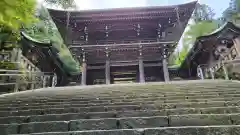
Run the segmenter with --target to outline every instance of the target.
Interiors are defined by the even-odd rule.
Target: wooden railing
[[[0,54],[3,54],[10,57],[1,57],[2,59],[0,60],[5,61],[7,61],[13,64],[16,67],[13,69],[0,69],[0,88],[1,86],[0,92],[12,92],[12,91],[16,92],[26,90],[30,90],[46,87],[54,87],[56,83],[56,77],[57,76],[52,73],[47,73],[43,72],[38,68],[30,61],[25,57],[22,54],[20,49],[14,49],[13,51],[6,53],[7,52],[3,53],[0,52]]]

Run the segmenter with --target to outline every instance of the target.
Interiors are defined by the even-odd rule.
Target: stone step
[[[145,128],[127,129],[107,130],[100,130],[82,131],[77,131],[61,132],[57,132],[53,133],[49,132],[32,134],[31,135],[239,135],[240,133],[240,125],[220,125],[216,126],[193,126],[173,127],[165,127],[149,128]],[[29,135],[31,134],[17,134],[20,135]],[[2,134],[5,135],[7,134]]]
[[[104,106],[97,106],[79,107],[59,108],[52,108],[36,109],[26,110],[6,111],[0,111],[0,117],[9,116],[19,116],[38,115],[51,114],[70,113],[74,113],[93,112],[98,112],[117,111],[121,111],[140,110],[161,110],[165,109],[184,108],[200,108],[213,107],[240,106],[240,100],[235,100],[237,101],[220,101],[200,102],[191,102],[171,103],[158,103],[152,104],[132,105],[116,105],[110,106],[112,105]]]
[[[219,107],[199,108],[188,108],[174,109],[154,110],[148,110],[128,111],[121,112],[121,111],[100,112],[77,113],[73,113],[55,114],[40,115],[24,116],[14,116],[0,117],[0,124],[23,123],[36,122],[57,121],[68,121],[76,119],[90,119],[111,118],[132,117],[140,117],[161,116],[175,115],[194,114],[221,114],[236,113],[240,113],[240,109],[239,106],[230,106],[226,107]]]
[[[188,102],[202,102],[221,101],[227,101],[240,100],[240,97],[231,97],[225,96],[225,98],[223,97],[219,98],[219,97],[208,98],[204,98],[196,99],[198,98],[192,99],[185,99],[187,98],[181,99],[170,100],[166,99],[162,100],[157,99],[153,99],[149,98],[148,100],[144,100],[138,101],[140,100],[134,100],[130,102],[125,102],[125,100],[119,102],[119,101],[110,101],[103,103],[102,102],[98,103],[91,103],[82,104],[77,102],[71,103],[73,102],[69,102],[65,103],[66,102],[61,103],[55,102],[57,103],[48,103],[42,104],[44,103],[38,104],[26,104],[19,106],[20,105],[9,106],[8,104],[4,105],[6,106],[5,108],[3,104],[1,107],[0,105],[0,111],[14,111],[19,110],[17,111],[23,110],[38,109],[57,108],[61,108],[78,107],[97,106],[119,105],[134,105],[153,104],[175,103]]]
[[[206,94],[207,95],[201,94],[203,95],[189,96],[180,96],[162,97],[154,97],[136,98],[129,99],[121,98],[114,98],[112,97],[111,99],[107,100],[100,98],[95,98],[91,100],[87,101],[83,101],[80,99],[75,99],[57,100],[41,100],[37,102],[34,102],[30,100],[32,102],[24,102],[16,101],[13,104],[5,103],[0,104],[0,107],[6,106],[10,107],[19,106],[29,106],[33,105],[34,106],[44,104],[44,105],[49,104],[49,105],[53,104],[63,104],[67,103],[76,104],[74,103],[81,104],[89,104],[94,103],[92,104],[103,103],[122,102],[132,102],[149,101],[162,100],[166,101],[175,100],[187,100],[185,99],[191,100],[215,98],[240,98],[240,94],[212,94],[214,95]]]
[[[216,90],[210,91],[202,90],[178,91],[179,92],[171,91],[157,91],[153,92],[148,90],[149,91],[143,91],[129,92],[125,92],[121,94],[117,93],[104,94],[100,94],[96,92],[94,94],[96,95],[92,95],[90,91],[88,96],[80,93],[78,95],[78,93],[66,95],[51,95],[53,96],[48,95],[44,95],[40,96],[41,95],[34,96],[31,94],[32,95],[27,95],[23,97],[19,98],[20,97],[15,97],[15,100],[20,100],[24,101],[33,100],[45,100],[53,98],[53,99],[57,99],[61,100],[62,99],[67,99],[65,98],[70,97],[72,98],[85,100],[87,101],[93,97],[101,97],[107,99],[107,98],[111,98],[112,96],[119,97],[131,98],[136,96],[143,97],[151,96],[153,97],[157,96],[158,97],[162,95],[167,95],[171,96],[178,95],[182,96],[186,95],[190,95],[203,94],[208,93],[206,94],[217,93],[225,93],[234,94],[238,93],[239,94],[240,92],[235,89],[233,90],[226,89],[222,90]],[[8,97],[2,97],[0,100],[2,102],[12,101],[11,96],[6,96]]]
[[[198,114],[196,115],[177,115],[165,116],[143,117],[131,117],[119,118],[97,119],[82,119],[70,121],[61,121],[35,122],[23,124],[0,125],[0,131],[1,133],[7,130],[12,130],[12,132],[23,134],[35,133],[48,132],[63,132],[74,131],[97,130],[105,130],[124,129],[145,128],[166,127],[170,127],[193,126],[200,126],[223,125],[236,125],[240,124],[240,114]]]
[[[180,93],[178,94],[185,93],[190,93],[188,92],[195,94],[199,93],[214,92],[226,92],[227,89],[230,92],[239,92],[235,90],[237,89],[236,88],[231,90],[228,86],[226,89],[219,90],[219,87],[216,91],[216,86],[214,89],[210,90],[209,90],[206,88],[205,88],[202,90],[197,90],[195,89],[186,91],[182,90],[177,91],[167,90],[161,91],[163,90],[154,90],[156,91],[149,90],[139,91],[141,90],[134,92],[132,91],[128,92],[124,92],[124,89],[122,93],[112,93],[114,92],[102,94],[97,91],[94,91],[94,95],[95,94],[102,97],[106,96],[110,97],[115,95],[118,96],[125,95],[126,93],[134,95],[137,93],[146,93],[146,92],[152,95],[152,96],[156,94],[154,93],[159,93],[159,94],[163,93],[167,94],[171,94]],[[70,91],[70,93],[74,93],[76,94],[70,94],[64,95],[64,93],[62,94],[49,94],[51,93],[50,91],[48,92],[44,91],[45,94],[41,96],[39,92],[33,93],[33,92],[28,94],[24,94],[24,96],[19,97],[19,95],[15,96],[15,98],[13,99],[20,100],[27,100],[32,97],[34,97],[34,99],[38,97],[38,98],[44,96],[57,98],[55,97],[67,97],[71,96],[76,97],[81,94],[81,97],[91,97],[93,96],[91,91],[87,94],[77,92],[75,93],[75,91]],[[3,100],[4,102],[10,100],[10,101],[12,100],[11,96],[5,96],[0,99],[1,103]],[[100,89],[99,91],[101,92],[102,90]],[[31,94],[31,96],[28,95]],[[155,94],[152,94],[153,93]]]

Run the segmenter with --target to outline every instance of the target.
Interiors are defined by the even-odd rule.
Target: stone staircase
[[[240,135],[240,83],[232,81],[208,80],[206,81],[187,81],[167,83],[128,84],[77,87],[51,88],[8,94],[0,96],[0,131],[1,135],[15,134],[30,135],[28,134],[39,135]]]

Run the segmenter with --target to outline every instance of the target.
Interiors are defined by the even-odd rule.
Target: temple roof
[[[166,36],[165,41],[178,41],[184,30],[188,21],[191,16],[194,9],[195,9],[196,1],[188,3],[179,5],[167,6],[140,7],[132,8],[125,8],[107,9],[95,10],[73,11],[66,11],[62,10],[48,9],[51,16],[53,20],[57,26],[62,36],[65,37],[67,32],[75,33],[67,37],[74,41],[78,41],[87,34],[89,39],[88,44],[98,44],[92,40],[96,40],[96,42],[101,42],[97,40],[106,40],[105,36],[107,31],[109,32],[109,36],[108,40],[118,40],[120,39],[124,40],[124,38],[130,37],[134,37],[139,29],[141,36],[147,35],[144,37],[138,37],[142,39],[149,38],[156,38],[158,32],[166,32]],[[67,21],[67,15],[69,12],[69,21]],[[181,29],[177,26],[181,23]],[[118,36],[115,39],[114,36]],[[131,39],[125,39],[128,40],[133,40]],[[69,44],[69,42],[66,43]]]
[[[174,19],[172,18],[177,18],[176,12],[180,12],[179,13],[180,16],[184,16],[184,14],[192,14],[193,9],[195,8],[196,2],[196,1],[188,3],[179,5],[167,6],[159,6],[145,7],[125,8],[105,9],[96,10],[92,10],[72,11],[58,10],[52,9],[48,9],[50,14],[52,17],[55,23],[57,22],[66,25],[67,17],[68,12],[70,15],[70,24],[73,23],[86,23],[107,21],[122,20],[139,20],[145,19],[150,20],[158,18],[169,18]]]
[[[48,41],[40,41],[33,38],[27,35],[26,33],[22,32],[21,33],[22,39],[21,41],[23,42],[23,46],[31,46],[29,47],[34,48],[40,50],[40,52],[38,53],[44,54],[44,59],[48,60],[52,60],[56,63],[62,63],[58,65],[53,65],[56,66],[53,68],[57,68],[56,67],[64,70],[64,72],[65,72],[71,75],[79,72],[77,68],[75,69],[71,67],[66,59],[62,58],[59,54],[59,50],[53,46],[50,40]],[[49,55],[50,52],[53,55]],[[46,52],[43,51],[46,50]],[[57,61],[54,61],[55,60]],[[58,66],[60,67],[57,67]]]
[[[138,59],[138,51],[140,42],[145,44],[149,43],[150,45],[143,47],[144,60],[161,59],[161,54],[160,52],[164,44],[168,46],[170,41],[171,42],[170,46],[173,46],[172,44],[178,42],[191,16],[197,2],[196,1],[178,5],[168,6],[140,7],[134,8],[126,8],[108,9],[77,11],[68,11],[48,9],[51,16],[60,31],[61,35],[65,37],[65,43],[74,47],[75,46],[78,53],[75,53],[77,58],[82,56],[81,47],[90,47],[90,49],[85,48],[83,52],[86,52],[86,58],[89,63],[99,62],[97,63],[105,62],[105,46],[103,50],[99,50],[102,45],[114,46],[115,49],[108,48],[112,51],[110,59],[117,61],[130,61]],[[172,52],[170,48],[169,46],[168,52]],[[69,20],[67,19],[67,15],[69,15]]]
[[[195,63],[195,65],[202,64],[207,64],[203,62],[206,62],[209,57],[209,55],[219,44],[221,40],[231,40],[235,38],[240,35],[240,27],[235,24],[231,22],[226,22],[226,23],[211,33],[197,38],[194,44],[185,58],[186,59],[182,62],[181,67],[182,68],[186,67],[188,65],[188,61],[190,61],[190,65],[191,64]]]
[[[190,8],[190,9],[195,7],[196,3],[196,1],[188,3],[176,5],[168,6],[157,6],[143,7],[125,8],[119,8],[107,9],[89,10],[72,11],[62,10],[48,9],[49,11],[51,16],[58,18],[66,19],[67,12],[70,12],[70,17],[73,18],[91,18],[91,19],[99,17],[108,17],[112,16],[120,18],[122,17],[134,15],[135,16],[141,15],[145,14],[146,16],[153,15],[154,15],[158,13],[162,14],[163,16],[167,14],[172,14],[170,13],[176,12],[176,8],[178,8],[179,11],[182,11]]]

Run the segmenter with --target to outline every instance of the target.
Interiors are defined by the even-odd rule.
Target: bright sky
[[[114,8],[125,7],[131,7],[148,6],[157,6],[168,5],[172,5],[184,3],[189,2],[194,0],[75,0],[78,6],[81,10],[94,9]],[[230,0],[198,0],[200,3],[209,5],[216,13],[216,17],[222,16],[221,15],[222,11],[228,7],[229,5]]]
[[[129,7],[149,6],[157,6],[168,5],[172,5],[184,3],[192,1],[195,1],[193,0],[75,0],[76,3],[81,10],[96,9],[112,8]],[[216,13],[216,17],[220,17],[222,12],[226,9],[229,5],[230,0],[197,0],[202,4],[206,4],[210,6],[215,12]],[[39,1],[39,2],[44,0],[36,0]]]

